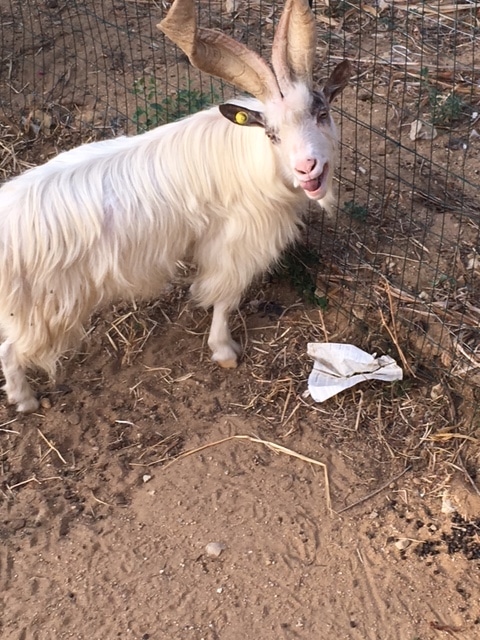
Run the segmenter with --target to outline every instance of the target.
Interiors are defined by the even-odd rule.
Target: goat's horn
[[[272,63],[279,85],[282,90],[295,80],[301,80],[311,87],[313,80],[313,70],[316,48],[316,24],[314,15],[307,0],[287,0],[275,34],[272,49]]]
[[[193,0],[175,0],[167,15],[157,26],[171,40],[185,52],[194,66],[203,71],[232,83],[239,89],[249,93],[261,100],[280,96],[280,92],[275,76],[265,61],[258,55],[242,44],[237,42],[223,33],[208,29],[198,28],[196,23],[195,8]]]

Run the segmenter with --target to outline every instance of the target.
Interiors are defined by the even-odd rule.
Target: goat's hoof
[[[216,349],[211,347],[213,352],[212,356],[212,360],[217,363],[220,367],[229,369],[236,368],[238,363],[237,360],[242,350],[239,344],[232,340],[227,343],[223,343],[219,345],[215,345]]]
[[[231,359],[223,360],[218,360],[216,361],[219,366],[226,369],[230,369],[237,368],[238,364],[237,359],[235,358],[229,358]]]
[[[16,408],[17,412],[26,414],[31,413],[39,409],[40,403],[36,397],[32,397],[20,402],[18,402]]]

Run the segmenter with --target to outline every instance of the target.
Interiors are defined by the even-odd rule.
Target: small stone
[[[26,526],[26,520],[22,518],[16,518],[11,521],[11,526],[14,531],[18,531],[22,529]]]
[[[452,137],[448,140],[447,147],[453,150],[465,150],[469,147],[467,143],[464,139]]]
[[[40,401],[40,404],[43,409],[51,409],[52,405],[50,399],[46,397],[42,397]]]
[[[365,102],[371,100],[373,96],[372,97],[372,92],[365,89],[359,89],[357,92],[357,98],[360,100]]]
[[[435,401],[436,400],[441,399],[445,397],[445,394],[442,383],[438,383],[431,388],[430,395],[431,399]]]
[[[219,595],[220,594],[223,592],[223,588],[221,587],[219,589],[218,587],[216,591]]]
[[[456,508],[453,503],[448,496],[448,493],[445,491],[442,497],[442,501],[441,512],[445,514],[449,515],[456,512]]]
[[[144,474],[142,477],[143,483],[146,483],[150,481],[152,477],[152,476],[148,474]]]
[[[468,258],[467,269],[470,270],[476,271],[480,271],[480,256],[476,253],[471,253],[466,257]]]
[[[226,546],[224,543],[218,542],[211,542],[206,545],[205,550],[208,556],[213,557],[219,557],[224,550],[225,550]]]
[[[410,540],[405,538],[400,538],[402,539],[398,539],[395,543],[395,547],[401,551],[404,550],[410,546],[411,542]]]
[[[419,140],[434,140],[437,136],[437,131],[434,126],[430,124],[420,120],[416,120],[411,123],[411,128],[409,136],[412,141]]]
[[[73,413],[68,416],[68,422],[73,425],[78,425],[81,421],[81,416],[77,413]]]

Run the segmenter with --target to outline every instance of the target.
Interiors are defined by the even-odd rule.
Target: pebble
[[[40,406],[45,409],[50,409],[52,406],[50,399],[46,397],[42,397],[40,400]]]
[[[395,547],[400,550],[404,550],[410,546],[411,542],[410,540],[405,538],[400,538],[402,539],[398,539],[395,543]]]
[[[455,506],[448,496],[447,492],[444,492],[443,496],[442,497],[442,501],[441,512],[445,514],[449,515],[456,512],[456,508]]]
[[[81,418],[80,414],[76,413],[73,413],[68,416],[68,422],[72,425],[77,425],[81,422]]]
[[[367,101],[372,100],[373,97],[372,92],[365,89],[359,89],[357,92],[357,96],[359,100],[363,101]]]
[[[206,545],[205,550],[208,556],[213,557],[219,557],[224,550],[225,550],[226,546],[224,543],[218,542],[211,542]]]
[[[11,527],[14,531],[18,531],[22,529],[26,526],[26,520],[22,518],[11,519]]]
[[[142,477],[143,483],[146,483],[151,480],[152,476],[148,474],[144,474]]]

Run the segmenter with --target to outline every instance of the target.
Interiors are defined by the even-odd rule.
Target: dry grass
[[[368,350],[374,338],[357,333],[355,328],[332,308],[325,312],[305,309],[301,303],[283,310],[274,304],[272,314],[259,315],[258,297],[245,304],[233,320],[233,332],[242,339],[245,352],[243,367],[246,373],[240,376],[234,399],[229,403],[229,410],[235,415],[255,416],[278,442],[285,441],[305,424],[317,424],[324,437],[325,446],[342,444],[345,451],[366,450],[381,458],[386,455],[401,468],[422,469],[432,477],[443,478],[456,470],[463,474],[468,482],[476,486],[474,473],[480,442],[474,395],[462,379],[445,373],[437,378],[437,364],[426,362],[402,382],[386,385],[371,383],[352,389],[320,406],[305,396],[306,383],[312,364],[306,353],[306,343],[312,341],[352,341]],[[161,304],[163,318],[168,317],[169,323],[198,343],[203,342],[203,348],[192,371],[180,375],[170,367],[147,368],[146,373],[155,373],[166,390],[199,375],[208,364],[202,360],[201,354],[208,355],[206,340],[210,315],[193,309],[185,301],[185,285],[171,289],[169,296]],[[131,364],[139,353],[137,346],[151,336],[153,326],[158,323],[159,305],[139,306],[133,314],[120,313],[117,329],[127,338],[121,344]],[[405,361],[412,362],[412,346],[403,346],[402,329],[392,328],[397,321],[398,311],[387,308],[384,313],[379,309],[371,319],[378,335],[382,334],[386,350],[397,356],[402,347]],[[131,464],[147,467],[166,463],[172,454],[168,447],[159,456],[145,453]],[[104,345],[109,348],[111,324],[108,320],[102,328]],[[180,442],[177,435],[172,445],[174,452],[179,450]],[[393,306],[395,296],[385,296]]]

